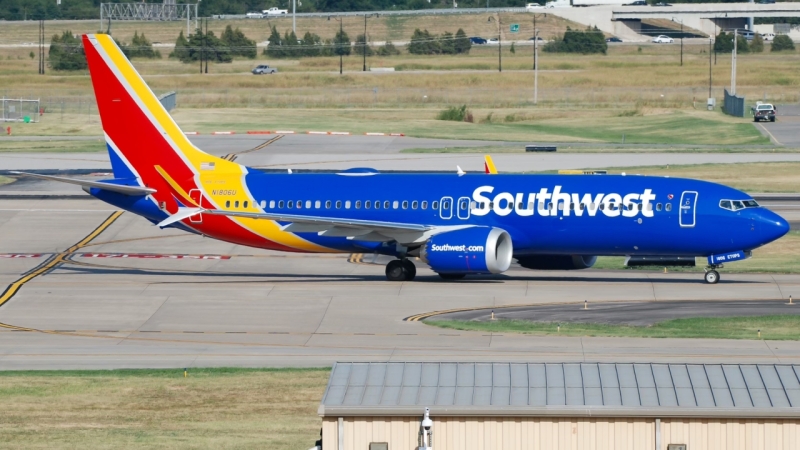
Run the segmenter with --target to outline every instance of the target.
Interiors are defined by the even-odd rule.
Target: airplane
[[[522,268],[546,270],[576,270],[592,267],[598,255],[707,257],[704,280],[712,285],[721,279],[717,270],[726,263],[750,258],[752,250],[778,239],[790,230],[786,220],[761,206],[746,193],[719,184],[691,179],[630,175],[563,175],[499,174],[490,158],[486,160],[485,173],[466,173],[459,167],[456,173],[383,173],[365,167],[326,173],[268,173],[207,154],[192,144],[109,35],[84,35],[82,39],[114,176],[99,182],[30,174],[21,174],[81,185],[87,193],[112,205],[141,216],[161,228],[170,227],[245,246],[289,252],[372,253],[393,256],[384,273],[389,281],[412,281],[417,270],[410,258],[419,258],[443,279],[454,280],[473,274],[497,274],[507,271],[514,258]]]

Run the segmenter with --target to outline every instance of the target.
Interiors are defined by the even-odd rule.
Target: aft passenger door
[[[451,219],[452,217],[453,200],[452,197],[442,197],[440,203],[440,217],[443,219]]]
[[[698,196],[698,192],[694,191],[686,191],[682,193],[679,209],[679,219],[681,227],[694,227],[696,222],[696,205]]]
[[[197,189],[192,189],[189,193],[190,198],[194,201],[197,205],[202,207],[202,194],[201,190]],[[202,213],[201,213],[191,216],[190,221],[192,223],[202,223]]]

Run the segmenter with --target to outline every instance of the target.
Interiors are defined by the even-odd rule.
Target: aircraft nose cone
[[[786,220],[777,214],[771,211],[763,211],[756,220],[756,229],[762,240],[762,245],[778,239],[786,234],[790,231],[790,225]]]

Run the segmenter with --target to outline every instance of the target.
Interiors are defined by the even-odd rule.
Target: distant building
[[[335,363],[318,412],[323,420],[323,450],[416,450],[424,408],[430,408],[434,450],[598,449],[619,450],[730,450],[745,449],[800,450],[800,365],[756,364],[512,363]]]

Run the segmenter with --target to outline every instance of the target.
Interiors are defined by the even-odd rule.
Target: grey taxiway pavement
[[[0,215],[0,284],[10,286],[0,298],[0,369],[231,366],[322,366],[338,360],[384,360],[601,361],[800,362],[800,342],[775,341],[541,337],[443,330],[403,319],[417,314],[459,308],[481,308],[514,305],[581,304],[587,299],[592,306],[607,302],[699,300],[717,302],[722,309],[731,299],[770,302],[800,295],[800,275],[724,274],[718,285],[705,285],[698,273],[585,271],[576,273],[538,272],[513,269],[505,275],[444,282],[420,263],[418,281],[393,284],[384,280],[382,265],[370,264],[371,256],[286,254],[242,247],[173,230],[159,230],[134,214],[118,214],[100,202],[77,200],[3,200]]]

